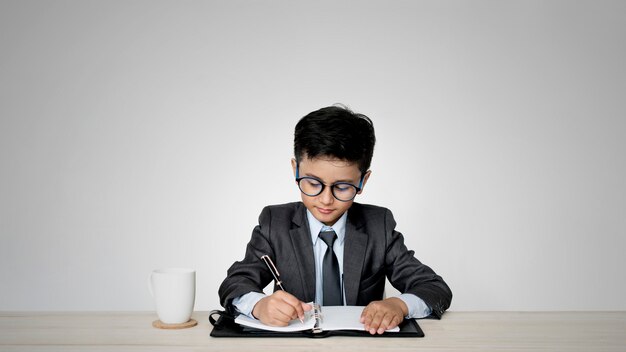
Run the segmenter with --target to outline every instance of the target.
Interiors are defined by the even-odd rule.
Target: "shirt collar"
[[[310,232],[313,245],[315,245],[319,234],[322,229],[326,230],[331,229],[337,234],[337,239],[341,245],[345,238],[345,230],[347,218],[347,211],[337,220],[333,226],[329,227],[325,225],[314,217],[312,213],[307,209],[307,218],[309,225]]]

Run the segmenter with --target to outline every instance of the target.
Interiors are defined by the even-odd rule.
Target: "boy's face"
[[[326,185],[321,193],[316,196],[309,196],[301,192],[302,201],[306,207],[313,215],[318,220],[328,226],[332,226],[350,207],[353,203],[353,199],[345,202],[337,200],[333,195],[330,186],[335,183],[340,182],[348,182],[358,187],[361,177],[361,173],[356,163],[350,162],[332,157],[319,157],[312,159],[305,157],[300,161],[299,168],[299,177],[307,176],[316,178],[321,181]],[[363,189],[369,177],[371,171],[367,171],[363,180],[362,190]],[[292,159],[292,166],[295,177],[297,164],[295,159]]]

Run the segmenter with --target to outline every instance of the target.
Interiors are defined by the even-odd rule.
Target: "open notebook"
[[[365,306],[321,306],[313,304],[314,309],[305,313],[304,323],[297,319],[291,321],[287,327],[276,327],[267,325],[257,320],[249,318],[243,315],[239,315],[234,321],[238,324],[250,328],[270,331],[283,332],[310,331],[314,333],[318,333],[326,331],[343,330],[354,330],[365,331],[364,325],[360,321],[360,316]],[[397,332],[401,330],[397,327],[386,332]]]

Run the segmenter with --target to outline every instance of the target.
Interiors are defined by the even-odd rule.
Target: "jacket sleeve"
[[[271,212],[269,207],[265,207],[262,211],[259,217],[259,224],[253,230],[250,241],[247,245],[245,255],[243,260],[235,262],[227,271],[227,276],[220,286],[218,292],[221,304],[229,313],[234,313],[234,308],[232,304],[233,299],[249,292],[258,292],[262,293],[264,288],[272,281],[272,276],[260,257],[266,254],[274,257],[269,235],[269,231],[271,224]]]
[[[403,235],[395,230],[396,223],[391,212],[387,208],[385,216],[385,224],[386,242],[387,246],[385,264],[387,277],[392,285],[402,293],[410,293],[415,295],[422,299],[432,310],[432,317],[439,319],[450,305],[452,297],[452,293],[445,281],[429,267],[421,263],[414,255],[414,251],[410,250],[405,246]]]

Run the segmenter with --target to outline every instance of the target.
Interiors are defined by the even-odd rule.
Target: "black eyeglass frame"
[[[326,184],[320,180],[314,177],[307,176],[299,177],[299,165],[297,162],[296,169],[296,180],[298,187],[302,193],[308,196],[313,197],[317,196],[322,193],[327,186],[331,188],[331,192],[334,198],[339,201],[346,202],[352,201],[356,196],[362,189],[365,174],[363,172],[360,179],[359,186],[357,186],[348,182],[337,182],[330,185]],[[335,194],[335,188],[333,188],[337,185],[347,185],[355,188],[356,190],[353,197],[349,199],[345,200],[338,198]],[[300,184],[301,180],[305,180],[306,179],[310,179],[319,182],[322,186],[320,190],[317,194],[309,194],[303,191]]]

